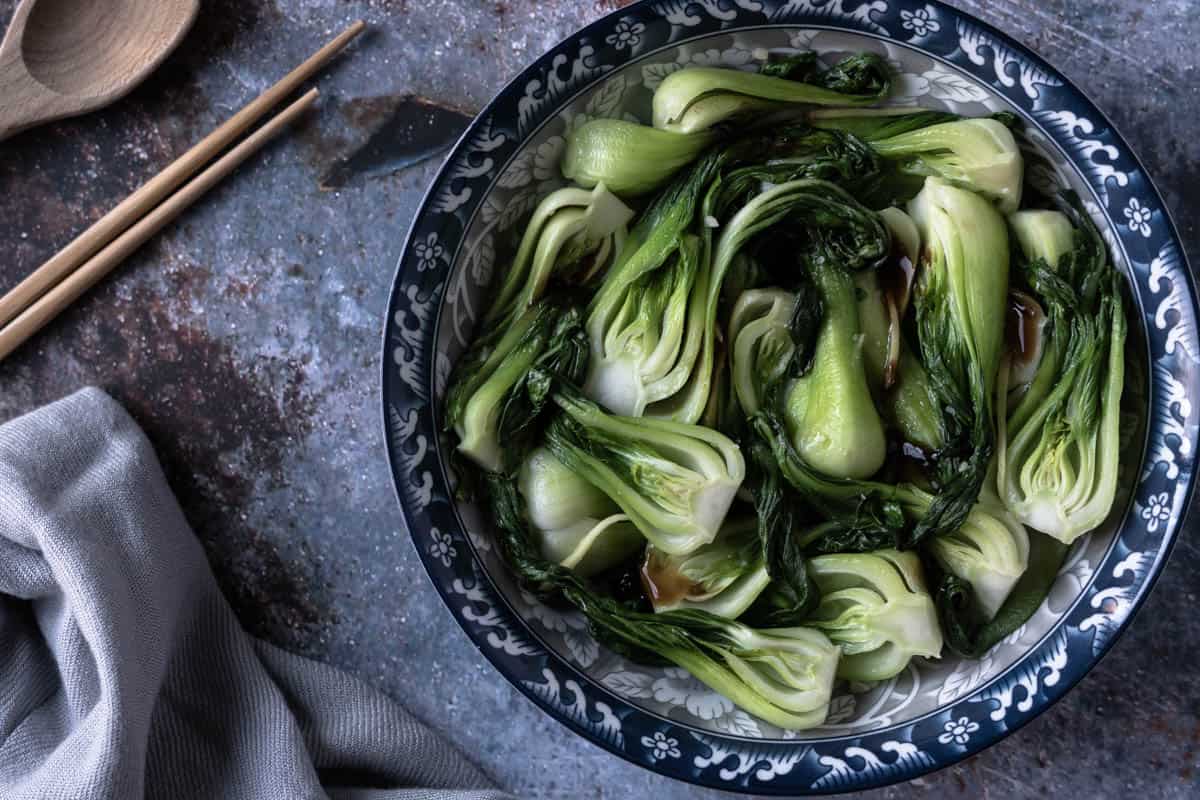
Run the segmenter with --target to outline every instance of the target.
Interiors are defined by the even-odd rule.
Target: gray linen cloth
[[[245,634],[227,604],[141,430],[116,402],[99,390],[89,389],[0,427],[0,799],[41,800],[108,798],[263,798],[443,799],[504,797],[485,776],[443,740],[379,692],[333,668],[289,654]]]

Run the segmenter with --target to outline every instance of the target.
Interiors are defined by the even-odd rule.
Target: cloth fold
[[[347,800],[499,800],[505,796],[455,749],[381,693],[331,667],[284,652],[245,634],[223,596],[142,432],[120,406],[99,389],[87,389],[0,427],[0,796],[9,800],[88,800],[95,798],[247,799],[342,797]]]

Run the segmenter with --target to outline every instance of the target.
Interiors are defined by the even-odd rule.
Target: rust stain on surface
[[[12,394],[0,400],[0,411],[47,402],[87,384],[101,385],[128,410],[148,434],[185,514],[201,540],[226,595],[252,632],[300,649],[311,642],[305,631],[327,622],[318,606],[308,563],[288,563],[262,533],[248,522],[246,512],[262,489],[285,486],[284,458],[313,427],[316,400],[305,392],[303,365],[293,360],[257,359],[252,366],[239,359],[228,344],[187,322],[182,309],[204,297],[213,273],[204,266],[159,254],[154,268],[163,270],[162,289],[118,280],[103,286],[68,311],[43,334],[0,365],[0,385],[12,388]],[[43,369],[47,361],[61,365],[58,370]]]

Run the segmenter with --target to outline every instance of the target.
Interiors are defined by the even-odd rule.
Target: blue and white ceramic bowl
[[[903,0],[644,0],[588,26],[531,65],[479,115],[444,164],[415,221],[395,279],[387,323],[383,394],[389,453],[408,529],[437,589],[463,628],[506,678],[563,724],[624,758],[670,776],[718,788],[782,794],[815,794],[867,788],[912,778],[959,761],[1023,725],[1065,693],[1106,651],[1148,593],[1177,536],[1193,485],[1200,371],[1196,291],[1163,201],[1129,147],[1092,103],[1043,60],[988,25],[944,5]],[[502,241],[542,197],[562,183],[559,167],[565,135],[590,117],[648,119],[652,91],[667,74],[690,63],[753,69],[769,49],[811,49],[827,57],[868,50],[883,54],[898,71],[894,100],[973,115],[1008,109],[1023,118],[1029,141],[1046,159],[1030,166],[1037,180],[1072,186],[1081,194],[1130,284],[1136,356],[1128,367],[1122,495],[1109,523],[1075,545],[1047,601],[1031,620],[980,661],[945,659],[918,663],[884,685],[835,697],[825,726],[802,734],[781,730],[752,717],[681,670],[634,665],[597,646],[580,617],[545,607],[517,587],[498,556],[487,521],[475,507],[454,503],[446,459],[451,444],[439,438],[441,397],[452,365],[468,343]]]

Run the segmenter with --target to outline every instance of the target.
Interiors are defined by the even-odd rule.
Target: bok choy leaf
[[[931,534],[957,531],[974,505],[985,479],[996,446],[992,417],[994,387],[1003,347],[1008,285],[1009,255],[1007,229],[995,208],[980,196],[935,178],[928,178],[922,191],[908,208],[922,235],[923,255],[914,297],[920,354],[935,402],[941,413],[941,447],[935,455],[936,500],[911,534],[915,543]]]

